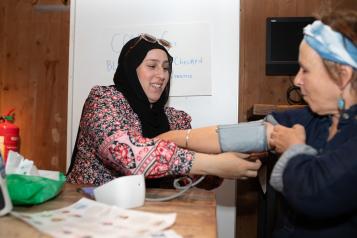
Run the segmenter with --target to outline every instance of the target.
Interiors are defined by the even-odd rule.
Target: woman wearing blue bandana
[[[272,172],[270,183],[277,191],[281,192],[285,200],[285,213],[279,228],[274,232],[274,237],[357,237],[357,91],[357,11],[340,11],[325,16],[304,28],[304,39],[300,45],[299,56],[300,69],[293,83],[300,88],[303,96],[309,107],[305,109],[281,113],[272,113],[273,118],[280,124],[275,126],[269,139],[270,144],[274,147],[276,152],[282,153]]]
[[[195,129],[187,132],[179,131],[164,134],[159,137],[172,140],[191,149],[213,153],[224,151],[234,151],[249,152],[273,149],[281,155],[274,167],[270,179],[270,184],[283,195],[282,215],[278,221],[274,234],[274,238],[313,238],[317,237],[332,238],[344,238],[357,237],[357,11],[337,11],[321,16],[316,22],[304,28],[304,38],[300,45],[299,56],[300,69],[293,83],[300,88],[308,107],[301,109],[282,112],[275,112],[267,116],[265,120],[231,125],[224,125]]]

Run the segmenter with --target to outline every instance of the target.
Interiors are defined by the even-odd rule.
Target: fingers
[[[245,159],[246,165],[247,170],[258,170],[261,166],[262,164],[260,160],[250,161],[246,161]]]
[[[251,161],[246,161],[245,160],[246,164],[242,166],[246,166],[245,167],[242,174],[240,178],[246,178],[257,177],[259,168],[260,168],[262,164],[260,160],[257,160],[253,162]]]
[[[274,127],[270,135],[270,137],[269,142],[274,146],[275,146],[276,140],[279,135],[279,131],[281,131],[282,127],[281,125],[278,125],[274,126]]]
[[[246,159],[250,161],[255,161],[261,158],[265,158],[269,156],[269,153],[265,151],[263,152],[254,152],[249,155],[249,157],[243,159]]]
[[[295,124],[295,126],[294,124],[292,128],[299,130],[304,130],[304,127],[303,126],[299,124]]]
[[[285,128],[287,128],[279,124],[277,125],[275,125],[273,129],[273,132],[272,133],[276,132],[274,133],[276,133]]]
[[[236,156],[240,158],[247,159],[250,157],[250,154],[248,154],[237,152],[233,152]]]
[[[262,163],[259,159],[253,160],[251,158],[247,159],[249,155],[243,155],[247,158],[241,158],[238,153],[227,152],[219,155],[220,156],[219,160],[214,168],[213,174],[222,177],[226,178],[239,179],[245,180],[251,177],[256,177],[258,173],[259,168],[261,167]]]
[[[305,137],[305,133],[306,135],[305,130],[305,129],[302,125],[298,124],[295,124],[293,127],[293,129],[295,129],[299,136],[300,135],[302,136]]]
[[[242,177],[247,177],[248,179],[248,177],[252,178],[257,177],[258,173],[258,171],[248,170],[247,169],[245,176]]]

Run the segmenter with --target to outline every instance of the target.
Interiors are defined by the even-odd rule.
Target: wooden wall
[[[247,121],[248,110],[256,103],[269,104],[287,104],[286,92],[294,77],[282,76],[266,76],[265,73],[265,22],[266,18],[276,16],[280,17],[291,16],[308,16],[322,7],[330,6],[334,8],[348,8],[357,9],[357,0],[336,0],[332,1],[328,0],[240,0],[240,70],[239,93],[239,121]],[[258,193],[260,188],[257,180],[252,180],[248,181],[238,181],[237,188],[237,205],[236,238],[254,238],[258,236],[257,229],[257,216],[259,204],[257,200]]]
[[[69,8],[62,8],[63,0],[0,0],[0,113],[4,113],[10,109],[15,107],[15,123],[20,129],[20,151],[25,157],[34,161],[37,166],[42,169],[47,169],[65,171],[66,155],[67,104],[68,59],[69,43]]]

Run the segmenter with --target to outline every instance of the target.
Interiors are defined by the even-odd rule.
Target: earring
[[[340,111],[344,111],[345,109],[345,101],[342,96],[338,99],[338,108]]]

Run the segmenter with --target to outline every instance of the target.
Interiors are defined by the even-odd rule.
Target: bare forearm
[[[262,163],[258,160],[254,161],[248,161],[244,159],[249,156],[246,154],[227,152],[229,153],[215,154],[208,154],[196,153],[193,161],[191,170],[190,174],[205,175],[213,175],[218,176],[223,178],[234,179],[246,177],[257,177],[257,171],[260,167]]]
[[[219,153],[221,152],[218,135],[216,130],[216,126],[212,126],[210,127],[206,127],[188,130],[175,130],[164,133],[158,136],[158,138],[171,141],[178,145],[178,146],[199,152],[208,153]]]

